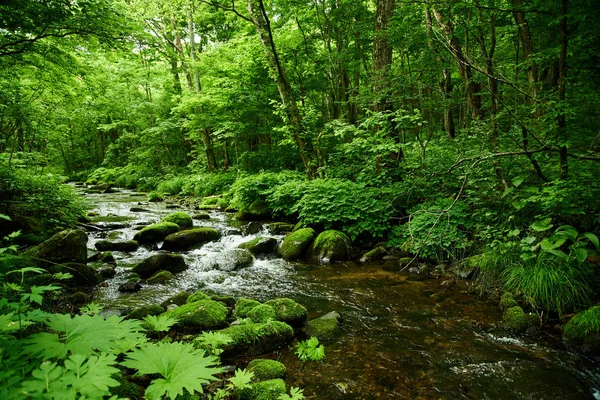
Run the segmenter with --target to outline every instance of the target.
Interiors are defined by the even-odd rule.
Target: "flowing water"
[[[327,265],[289,263],[274,257],[257,259],[252,267],[240,271],[228,272],[212,269],[215,263],[228,263],[228,253],[239,244],[266,233],[258,223],[241,223],[225,213],[210,211],[211,220],[195,220],[195,226],[211,226],[223,232],[221,240],[183,254],[190,268],[165,285],[144,286],[139,293],[122,295],[117,289],[126,279],[128,269],[156,251],[143,248],[134,253],[113,252],[117,261],[117,275],[95,293],[95,301],[102,303],[111,313],[146,304],[157,303],[182,290],[254,298],[262,301],[278,297],[289,297],[307,306],[310,319],[335,310],[343,316],[343,333],[336,341],[326,343],[326,359],[320,362],[301,362],[288,348],[269,356],[280,359],[288,368],[287,384],[302,387],[308,399],[600,399],[600,369],[596,363],[566,349],[560,339],[546,333],[534,339],[513,336],[498,327],[501,312],[496,303],[475,297],[463,282],[453,286],[441,286],[441,280],[407,281],[408,274],[395,272],[394,262],[359,264],[350,262]],[[89,247],[93,250],[95,241],[106,238],[131,239],[140,225],[158,221],[172,211],[163,203],[147,204],[144,196],[126,190],[112,194],[90,194],[85,196],[99,215],[94,222],[111,230],[90,233]],[[140,206],[148,211],[130,212],[131,206]]]

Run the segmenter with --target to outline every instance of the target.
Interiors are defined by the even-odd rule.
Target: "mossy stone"
[[[165,237],[162,249],[173,251],[181,251],[188,250],[208,242],[219,240],[221,237],[221,233],[216,229],[208,227],[198,227],[170,234]]]
[[[336,312],[331,312],[321,317],[308,321],[303,329],[307,335],[316,337],[322,341],[332,340],[338,337],[341,331],[340,324],[341,316]]]
[[[45,269],[50,273],[61,272],[59,264],[70,263],[85,264],[87,261],[87,246],[88,236],[84,231],[75,229],[69,229],[57,233],[41,244],[25,251],[24,255],[29,256],[36,260],[36,264],[41,268]]]
[[[365,253],[361,259],[360,261],[362,262],[375,261],[383,259],[383,257],[387,255],[389,253],[382,247],[376,247],[371,250]]]
[[[262,304],[255,307],[248,312],[247,316],[255,322],[260,323],[267,322],[276,318],[276,313],[272,306],[264,304]]]
[[[250,388],[247,388],[240,391],[240,400],[278,400],[282,395],[286,394],[286,387],[285,382],[281,379],[271,379],[273,380],[268,380],[251,384]]]
[[[193,220],[191,216],[185,212],[174,212],[164,217],[161,222],[171,222],[177,224],[181,228],[187,228],[193,226]]]
[[[202,330],[219,328],[226,323],[228,312],[227,308],[220,303],[210,300],[202,300],[185,304],[164,313],[164,315],[178,319],[177,326],[187,329],[195,329]]]
[[[116,240],[102,240],[95,243],[96,249],[100,251],[111,251],[132,252],[137,250],[140,244],[136,241],[132,240],[124,240],[120,241]]]
[[[300,304],[288,298],[277,298],[279,299],[270,300],[264,303],[264,304],[272,306],[275,311],[277,320],[284,322],[294,327],[299,327],[306,321],[307,315],[307,309]]]
[[[233,325],[220,331],[218,331],[232,337],[232,342],[224,347],[224,356],[247,355],[245,356],[263,354],[274,351],[285,346],[291,342],[294,337],[294,331],[292,327],[285,323],[278,321],[271,321],[264,323],[254,323],[248,320],[238,325]]]
[[[202,220],[208,220],[211,218],[209,214],[205,213],[198,213],[193,215],[193,219]]]
[[[255,255],[268,254],[272,254],[277,244],[277,239],[270,237],[259,237],[247,242],[241,243],[237,248],[246,249],[253,253]]]
[[[186,303],[190,303],[195,302],[202,300],[211,300],[211,298],[207,295],[200,291],[198,291],[188,297],[186,301]]]
[[[279,255],[286,260],[295,260],[303,257],[315,237],[315,231],[311,228],[302,228],[290,234],[286,237],[278,250]]]
[[[350,239],[343,232],[335,230],[326,230],[318,235],[313,244],[311,256],[314,260],[322,262],[331,262],[342,261],[350,259],[352,252],[352,245]]]
[[[159,271],[151,277],[146,280],[146,283],[150,285],[157,284],[163,284],[173,279],[174,279],[174,275],[171,272],[167,271]]]
[[[143,244],[155,243],[164,240],[167,236],[171,234],[179,231],[179,225],[172,222],[162,222],[150,225],[144,228],[139,231],[134,235],[133,240]]]
[[[267,225],[267,230],[271,233],[277,235],[279,235],[288,232],[292,232],[294,229],[295,225],[293,224],[282,222],[274,222]]]
[[[170,305],[174,304],[180,306],[186,303],[186,302],[190,295],[190,293],[186,291],[182,291],[173,296],[170,297],[161,303],[161,305],[165,310]]]
[[[278,361],[269,359],[254,359],[248,364],[247,369],[255,374],[253,380],[258,381],[263,381],[273,379],[283,379],[287,373],[286,366],[282,363]]]
[[[184,271],[188,268],[182,256],[178,254],[159,253],[151,256],[132,268],[132,272],[139,274],[142,278],[148,278],[161,270],[168,271],[172,273],[176,273]]]
[[[513,306],[513,307],[506,309],[503,315],[503,326],[508,329],[514,332],[518,333],[523,332],[527,329],[528,325],[528,319],[522,308],[519,306]]]
[[[236,303],[234,313],[235,318],[247,318],[250,311],[257,306],[261,305],[261,303],[257,301],[252,299],[240,298]]]
[[[149,315],[153,315],[153,316],[161,314],[166,311],[162,306],[158,305],[147,305],[135,309],[131,311],[131,312],[127,314],[127,318],[132,319],[140,319],[140,320]]]
[[[223,304],[227,307],[234,308],[235,306],[236,301],[234,297],[230,296],[222,295],[213,295],[209,297],[212,300],[217,301]]]
[[[501,309],[505,310],[512,307],[517,306],[518,306],[518,304],[511,293],[509,292],[505,292],[501,297],[500,301],[500,305]]]

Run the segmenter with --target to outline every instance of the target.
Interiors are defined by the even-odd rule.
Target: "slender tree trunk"
[[[302,118],[293,95],[292,88],[278,55],[273,38],[269,20],[262,0],[248,0],[248,11],[262,44],[268,64],[275,76],[275,81],[288,119],[288,123],[291,129],[293,138],[296,144],[305,169],[309,178],[314,176],[314,166],[312,162],[312,151],[310,143],[305,142],[301,135],[302,133]]]
[[[566,95],[566,85],[567,65],[566,61],[568,44],[568,21],[567,17],[568,5],[568,0],[562,0],[561,20],[559,24],[560,38],[559,74],[558,81],[558,87],[559,101],[562,110],[564,110]],[[568,175],[568,151],[566,143],[567,139],[567,126],[565,113],[562,111],[558,116],[558,130],[559,152],[560,174],[560,179],[567,179]]]
[[[394,11],[395,0],[376,0],[376,14],[375,33],[373,57],[374,84],[373,89],[375,100],[374,111],[378,112],[385,111],[389,111],[391,107],[391,103],[389,100],[389,75],[392,62],[392,48],[388,40],[388,28],[392,18]]]

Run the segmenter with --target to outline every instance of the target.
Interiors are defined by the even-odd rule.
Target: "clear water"
[[[566,349],[559,339],[549,334],[534,338],[513,337],[496,326],[501,314],[496,304],[469,293],[465,282],[450,287],[440,286],[441,280],[408,281],[406,274],[393,272],[393,263],[358,264],[349,262],[330,265],[314,265],[303,263],[289,263],[277,258],[257,259],[252,267],[240,271],[228,272],[213,269],[212,264],[229,262],[227,254],[240,243],[266,233],[243,234],[248,226],[223,213],[212,211],[210,220],[195,221],[196,226],[212,226],[224,233],[221,240],[183,254],[190,268],[167,285],[144,286],[139,293],[122,295],[116,288],[126,280],[128,269],[157,250],[141,249],[131,254],[114,252],[118,267],[117,276],[95,292],[95,300],[115,312],[136,306],[158,302],[182,290],[255,298],[261,300],[285,296],[297,300],[309,309],[309,319],[334,310],[343,316],[343,333],[337,341],[326,343],[326,359],[321,362],[300,362],[289,348],[268,356],[280,359],[288,368],[287,384],[302,387],[308,399],[597,399],[600,381],[598,364]],[[86,196],[94,211],[98,212],[97,223],[124,223],[126,227],[111,231],[91,233],[88,245],[91,252],[95,242],[107,236],[131,239],[136,231],[133,227],[139,223],[158,222],[161,217],[173,211],[166,208],[164,203],[147,204],[143,195],[124,191],[116,194],[95,194]],[[140,213],[129,212],[139,202],[149,211]],[[242,368],[247,360],[235,360]]]

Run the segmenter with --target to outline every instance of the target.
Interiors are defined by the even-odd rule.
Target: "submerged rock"
[[[213,228],[203,227],[199,227],[170,234],[165,237],[162,249],[176,251],[188,250],[208,242],[219,240],[221,237],[221,233],[217,230]]]
[[[164,217],[161,222],[171,222],[177,224],[181,228],[188,228],[193,226],[193,220],[191,216],[185,212],[174,212]]]
[[[146,283],[150,285],[159,284],[163,284],[173,279],[174,279],[174,276],[171,272],[167,271],[163,271],[161,270],[146,280]]]
[[[338,337],[341,331],[340,323],[341,321],[341,315],[334,311],[312,320],[308,321],[303,329],[307,335],[316,337],[322,341],[332,340]]]
[[[102,240],[95,243],[96,249],[100,251],[114,251],[129,252],[133,252],[137,250],[140,244],[136,241],[132,240],[125,240],[121,241],[117,240],[111,241],[113,240]]]
[[[219,260],[216,261],[213,267],[223,271],[234,271],[250,267],[254,264],[254,256],[249,250],[243,249],[234,249],[222,255]]]
[[[247,249],[255,255],[272,254],[274,250],[277,245],[277,239],[270,237],[259,237],[247,242],[241,243],[238,247],[242,249]]]
[[[350,259],[352,252],[352,245],[350,239],[342,232],[335,230],[326,230],[318,235],[313,244],[311,251],[311,258],[318,262],[331,262],[342,261]]]
[[[143,228],[134,235],[133,239],[138,242],[144,244],[149,244],[158,242],[163,240],[169,235],[178,231],[179,231],[179,227],[177,224],[170,222],[163,222],[155,224]]]
[[[195,302],[187,303],[164,313],[163,315],[175,318],[178,320],[177,326],[185,329],[198,330],[203,330],[219,328],[225,325],[228,317],[228,311],[226,307],[220,303],[212,300],[201,300]]]
[[[118,289],[120,291],[118,292],[133,293],[138,292],[143,287],[138,283],[140,282],[128,282],[121,284]]]
[[[315,234],[314,228],[302,228],[288,235],[284,240],[278,250],[279,255],[286,260],[294,260],[302,258],[313,241]]]
[[[159,253],[151,256],[134,267],[131,271],[138,274],[143,278],[149,278],[157,272],[161,270],[168,271],[172,273],[176,273],[184,271],[188,268],[182,256],[178,254]]]

